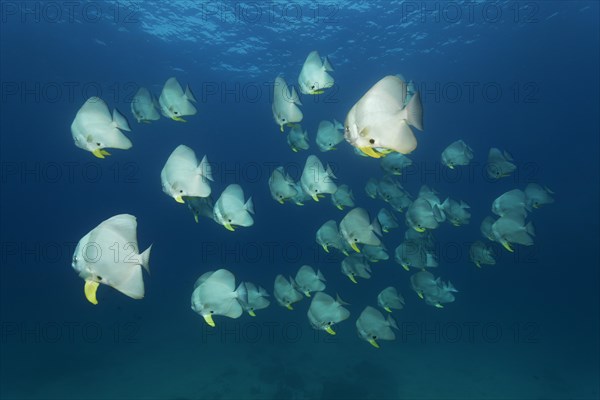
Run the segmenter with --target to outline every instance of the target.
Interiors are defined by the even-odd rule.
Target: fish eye
[[[372,137],[369,141],[370,144],[374,144],[375,142],[375,141]]]
[[[372,339],[376,340],[377,338],[377,336],[376,335],[372,335]]]
[[[230,219],[228,219],[228,222],[231,223],[233,221]]]
[[[316,194],[318,191],[318,189],[313,190],[315,191]]]
[[[311,89],[314,90],[315,86],[316,85],[311,85]]]
[[[353,241],[358,242],[358,239],[356,238],[353,239],[355,240]]]
[[[97,146],[101,146],[101,143],[99,142],[96,143]]]
[[[280,119],[283,121],[281,122],[286,122],[286,119],[284,118]]]
[[[183,193],[183,190],[179,190],[180,193]]]
[[[178,111],[174,111],[172,112],[176,115],[178,115]]]
[[[214,310],[210,310],[210,314],[214,314]]]

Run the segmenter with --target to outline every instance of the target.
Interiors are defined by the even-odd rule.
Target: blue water
[[[1,2],[0,237],[0,397],[8,399],[37,398],[285,399],[510,398],[535,399],[590,399],[599,397],[599,273],[599,10],[597,2],[345,2],[184,2],[6,2]],[[418,147],[410,156],[416,166],[399,179],[415,197],[422,183],[472,206],[471,224],[457,228],[445,223],[434,232],[440,265],[433,273],[457,286],[456,301],[440,309],[428,306],[411,291],[408,273],[392,260],[373,265],[373,278],[354,284],[340,273],[341,254],[325,254],[314,241],[315,230],[327,220],[345,216],[326,199],[299,206],[272,201],[267,182],[271,170],[281,164],[298,180],[305,158],[312,153],[333,166],[339,181],[352,187],[358,204],[374,215],[385,203],[366,197],[363,187],[368,178],[383,176],[377,160],[355,156],[345,141],[334,152],[320,153],[314,141],[319,120],[343,119],[350,108],[379,78],[399,73],[416,82],[423,99],[425,130],[417,133]],[[327,292],[349,302],[350,318],[338,325],[336,337],[314,331],[306,318],[308,298],[289,311],[273,303],[255,317],[215,318],[217,328],[210,328],[189,308],[192,285],[200,274],[221,267],[272,292],[275,275],[293,276],[302,263],[319,268],[327,278]],[[124,212],[137,216],[140,248],[154,244],[144,300],[135,301],[107,287],[99,288],[97,307],[84,300],[83,283],[70,267],[73,250],[81,237],[105,219]],[[255,202],[255,226],[230,232],[206,218],[196,225],[190,211],[161,192],[160,172],[171,151],[180,143],[192,147],[199,156],[206,154],[215,168],[214,193],[219,194],[228,184],[239,183]],[[551,187],[556,201],[529,215],[536,228],[534,247],[518,247],[514,255],[497,246],[498,264],[478,269],[468,259],[468,244],[482,239],[478,227],[496,196],[531,182]],[[319,97],[302,96],[303,125],[309,132],[311,147],[307,152],[292,153],[272,117],[270,103],[273,79],[280,73],[293,85],[307,54],[314,49],[331,58],[337,85]],[[96,94],[129,118],[133,148],[100,160],[74,146],[69,130],[73,117],[87,98]],[[183,124],[163,118],[151,124],[138,124],[130,113],[130,100],[139,86],[148,87],[156,96],[171,75],[191,87],[198,101],[198,113]],[[392,284],[406,298],[406,307],[393,313],[400,327],[395,341],[381,343],[379,351],[357,337],[354,322],[366,305],[376,306],[376,293]],[[484,166],[490,146],[510,151],[518,166],[516,174],[493,183],[485,177]],[[438,163],[442,149],[461,138],[476,152],[474,162],[454,176]],[[404,225],[382,239],[391,252],[403,239]]]

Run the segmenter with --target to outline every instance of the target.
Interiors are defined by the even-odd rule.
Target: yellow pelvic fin
[[[183,204],[185,203],[182,197],[183,196],[175,196],[174,198],[176,202]]]
[[[329,251],[327,245],[325,245],[323,244],[322,246],[325,252],[329,253]]]
[[[311,93],[314,95],[319,95],[324,93],[324,90],[317,90]]]
[[[288,310],[293,310],[293,308],[291,304],[287,304],[286,307]]]
[[[298,150],[294,147],[292,147],[292,149],[294,152],[298,152]]]
[[[444,306],[442,304],[438,303],[436,303],[435,306],[437,308],[444,308]]]
[[[388,307],[384,307],[384,310],[390,313],[393,311]]]
[[[102,155],[107,156],[111,155],[107,150],[103,149],[100,150],[100,151]]]
[[[175,116],[171,117],[174,121],[181,122],[187,122],[187,121],[180,117],[176,117]]]
[[[373,148],[369,147],[359,147],[359,151],[360,150],[364,153],[370,157],[375,158],[380,158],[384,155],[383,154],[376,152]]]
[[[332,327],[328,325],[325,329],[326,332],[332,335],[335,335],[336,333],[332,328]]]
[[[426,232],[425,231],[426,229],[425,228],[413,227],[414,230],[420,233]]]
[[[206,314],[208,315],[203,315],[203,317],[205,321],[209,326],[214,327],[216,326],[214,320],[213,322],[212,314]]]
[[[505,249],[506,249],[510,252],[514,252],[514,251],[510,245],[511,244],[505,241],[501,242],[501,243]]]
[[[369,343],[374,347],[378,349],[380,348],[380,347],[377,342],[373,339],[369,339]]]
[[[314,201],[319,202],[319,196],[318,198],[317,194],[313,194],[312,197]]]
[[[198,215],[194,215],[195,222],[198,223],[199,222]]]
[[[476,266],[479,268],[481,268],[480,262],[475,262]]]
[[[349,274],[351,275],[348,275],[349,279],[354,283],[356,284],[358,283],[353,275]]]
[[[96,149],[92,151],[92,153],[93,155],[98,158],[103,159],[105,158],[105,155],[103,154],[101,149]]]
[[[419,297],[419,298],[423,299],[424,297],[423,298],[423,293],[421,292],[417,292],[417,294]]]
[[[284,200],[280,199],[276,200],[281,204],[284,204]]]
[[[280,125],[280,130],[283,134],[284,131],[284,129],[283,125]]]
[[[152,122],[148,120],[142,120],[141,122],[144,123],[149,124]]]
[[[98,303],[96,296],[96,292],[99,285],[99,283],[94,281],[86,280],[85,283],[84,288],[84,292],[87,300],[91,303],[95,305],[99,304]]]
[[[233,232],[235,230],[231,224],[227,223],[226,222],[223,226],[228,230]]]
[[[255,317],[256,315],[254,311],[255,310],[249,310],[248,313],[250,316]]]
[[[350,245],[355,252],[359,253],[361,252],[356,243],[354,241],[350,243]]]

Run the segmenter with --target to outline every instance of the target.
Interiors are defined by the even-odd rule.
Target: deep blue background
[[[188,309],[192,283],[203,272],[223,266],[233,271],[238,279],[255,281],[271,291],[275,274],[292,275],[303,262],[323,269],[331,292],[339,292],[353,304],[346,335],[354,341],[353,320],[385,284],[396,285],[407,299],[406,319],[533,321],[560,346],[583,343],[591,349],[587,356],[597,361],[599,236],[599,60],[598,7],[595,2],[543,2],[537,23],[463,26],[446,31],[442,22],[390,29],[383,39],[361,21],[373,20],[390,25],[394,18],[366,11],[350,20],[341,19],[342,33],[319,41],[319,27],[309,27],[303,40],[260,32],[270,49],[269,67],[250,77],[218,67],[225,45],[161,40],[132,24],[125,33],[112,23],[21,23],[10,16],[1,26],[1,221],[0,318],[4,324],[52,321],[114,321],[140,318],[161,325],[161,316],[173,313],[181,316],[177,331],[190,332],[202,321]],[[343,119],[354,102],[382,76],[399,73],[416,81],[424,92],[425,132],[416,132],[420,145],[411,156],[417,168],[400,179],[413,195],[424,182],[442,195],[464,200],[472,206],[472,224],[459,228],[444,225],[434,233],[441,249],[439,274],[460,289],[456,302],[447,306],[443,315],[417,301],[408,287],[408,274],[392,262],[373,266],[374,278],[355,287],[339,273],[339,256],[326,257],[314,244],[314,232],[324,221],[344,217],[328,200],[299,207],[278,204],[270,198],[267,182],[270,171],[278,165],[294,166],[298,174],[308,153],[334,165],[340,183],[350,184],[359,204],[374,214],[385,203],[366,198],[362,187],[369,177],[382,175],[377,160],[355,157],[347,143],[341,143],[337,152],[319,153],[313,138],[320,119]],[[79,239],[101,221],[121,212],[137,215],[140,248],[153,244],[152,275],[146,282],[146,299],[137,303],[107,288],[99,288],[99,305],[93,308],[83,299],[83,283],[70,268],[72,250]],[[205,219],[196,225],[188,211],[161,192],[160,171],[172,149],[184,143],[216,165],[215,195],[229,183],[240,183],[256,207],[255,226],[232,233]],[[519,248],[515,257],[500,249],[498,265],[477,271],[468,259],[468,243],[480,239],[479,225],[497,196],[514,188],[523,188],[529,181],[547,185],[555,192],[556,202],[530,214],[537,232],[533,248]],[[344,55],[331,56],[337,86],[329,94],[316,98],[303,97],[304,126],[312,139],[309,152],[292,153],[271,117],[269,84],[280,71],[292,85],[306,56],[314,48],[327,55],[343,47]],[[94,83],[111,108],[118,107],[131,121],[133,148],[100,160],[74,146],[68,129],[80,105],[95,92],[81,93],[83,83]],[[128,104],[138,85],[148,87],[156,94],[170,75],[191,87],[199,101],[197,114],[181,124],[166,119],[147,125],[134,122]],[[34,359],[62,370],[50,345],[33,348],[7,335],[0,365],[3,381],[12,376],[7,365]],[[456,139],[464,139],[475,151],[474,165],[455,180],[438,163],[440,152]],[[510,151],[519,167],[516,175],[490,183],[482,173],[488,150],[491,146]],[[430,44],[451,33],[458,41],[442,50],[423,53],[420,42],[398,41],[393,29],[428,31]],[[472,102],[464,91],[456,103],[450,98],[454,84],[466,91],[465,81],[502,87],[500,100],[492,103],[477,88]],[[203,94],[203,88],[255,87],[263,90],[253,103],[238,90],[224,97]],[[270,318],[293,318],[305,324],[304,310],[292,317],[274,304],[265,313]],[[404,226],[384,239],[391,253],[402,240]],[[379,63],[380,45],[407,49]],[[286,256],[285,245],[301,252],[300,257]],[[362,44],[354,50],[345,42],[352,37]],[[67,81],[76,84],[73,97],[67,96]],[[276,245],[273,258],[267,254],[267,242]],[[63,90],[54,101],[54,84]],[[68,177],[68,165],[73,165],[74,179]],[[478,38],[473,44],[462,43],[472,37]],[[51,179],[57,167],[61,177]],[[240,64],[249,61],[238,54]],[[96,37],[109,45],[94,43]],[[277,57],[280,51],[292,56]],[[202,250],[218,249],[217,254]]]

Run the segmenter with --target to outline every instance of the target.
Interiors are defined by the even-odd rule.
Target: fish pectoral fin
[[[336,335],[336,333],[332,328],[332,327],[328,325],[325,329],[325,331],[331,335]]]
[[[99,283],[94,281],[88,280],[85,281],[84,290],[85,296],[87,300],[91,303],[95,305],[99,304],[98,303],[96,296],[97,289],[99,285]]]
[[[228,230],[233,232],[234,231],[235,231],[234,227],[230,224],[229,223],[222,225]]]
[[[255,310],[249,310],[248,313],[250,316],[255,317],[256,315],[254,311]]]
[[[380,347],[377,342],[373,339],[369,339],[369,343],[374,347],[378,349],[380,348]]]
[[[356,252],[359,253],[362,251],[360,250],[355,242],[351,242],[353,243],[350,243],[351,248]]]

